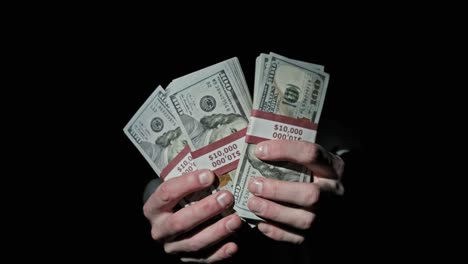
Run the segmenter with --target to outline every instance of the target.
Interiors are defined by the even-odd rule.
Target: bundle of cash
[[[182,133],[181,125],[176,118],[168,103],[166,93],[161,85],[157,88],[140,108],[124,128],[124,132],[148,162],[156,173],[164,180],[195,170],[196,168],[191,160],[189,147],[184,145],[190,140]],[[177,162],[174,170],[169,171],[166,169],[168,165],[182,155],[190,157],[180,162]]]
[[[311,181],[311,172],[303,166],[287,162],[265,162],[258,159],[254,153],[256,144],[262,141],[272,139],[306,140],[311,142],[315,141],[317,127],[323,106],[329,78],[328,74],[324,72],[323,66],[290,59],[274,53],[262,54],[257,58],[254,88],[254,99],[252,113],[246,139],[248,143],[242,153],[234,182],[234,190],[235,204],[234,208],[241,217],[256,220],[262,220],[250,211],[246,205],[251,195],[247,187],[251,179],[257,176],[266,177],[288,181],[307,182]]]
[[[329,77],[323,66],[290,59],[274,53],[260,55],[257,59],[254,84],[254,103],[251,98],[238,58],[233,58],[173,80],[165,90],[160,86],[155,90],[124,128],[125,133],[159,176],[165,180],[183,175],[197,169],[211,169],[218,177],[217,185],[208,192],[227,190],[233,192],[235,199],[234,208],[240,216],[246,219],[262,220],[247,209],[247,202],[250,196],[247,186],[250,180],[256,176],[267,177],[289,181],[311,182],[311,171],[299,165],[285,162],[265,162],[258,159],[254,153],[256,144],[262,141],[272,139],[305,140],[314,142],[327,88]],[[207,192],[201,192],[188,198],[183,203],[188,203],[201,199]]]
[[[181,127],[184,138],[188,138],[188,144],[192,152],[192,158],[198,169],[210,169],[218,176],[219,182],[215,190],[232,190],[232,182],[241,153],[245,143],[245,135],[252,106],[252,101],[238,58],[233,58],[175,80],[168,86],[167,91],[170,107]]]
[[[124,132],[148,162],[159,177],[165,180],[185,174],[198,169],[210,169],[216,173],[219,179],[217,187],[209,191],[227,190],[231,191],[235,170],[245,143],[245,134],[252,105],[252,101],[238,58],[233,58],[173,80],[165,90],[160,86],[155,90],[124,128]],[[183,204],[201,199],[206,193],[201,192],[188,198]]]

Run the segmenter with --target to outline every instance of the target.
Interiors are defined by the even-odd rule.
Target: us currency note
[[[254,85],[254,96],[253,109],[258,109],[258,106],[257,93],[259,89],[255,87],[259,87],[261,82],[264,78],[265,75],[267,71],[268,64],[270,59],[270,55],[263,53],[257,57],[256,61],[255,74]]]
[[[261,89],[255,87],[260,87],[261,83],[265,78],[271,57],[274,56],[278,58],[286,59],[295,64],[304,67],[315,69],[320,72],[324,72],[324,66],[316,64],[290,59],[277,54],[272,52],[269,54],[262,53],[257,57],[256,62],[255,79],[254,84],[254,98],[255,100],[253,105],[253,109],[258,109],[258,105],[260,102],[260,97],[257,96],[257,92]]]
[[[234,57],[234,58],[227,60],[205,68],[186,75],[175,79],[168,85],[167,90],[168,92],[174,89],[174,87],[185,86],[198,81],[205,76],[210,74],[217,69],[224,68],[233,75],[233,79],[236,83],[238,87],[246,88],[247,86],[244,75],[240,66],[238,58]],[[252,106],[252,98],[248,90],[249,89],[240,89],[239,92],[243,95],[239,97],[243,100],[246,100],[248,105]]]
[[[304,118],[314,124],[318,124],[324,101],[329,79],[329,75],[323,71],[323,66],[292,60],[277,54],[271,53],[267,55],[261,55],[256,72],[256,83],[260,84],[254,88],[254,109],[273,114],[300,119]],[[310,181],[310,171],[302,166],[285,162],[265,162],[258,159],[254,153],[256,144],[248,144],[242,154],[234,181],[234,190],[235,204],[234,208],[241,217],[257,220],[262,220],[248,209],[247,202],[251,195],[247,186],[251,179],[258,176],[290,181]],[[283,127],[279,124],[273,127],[279,131],[274,135],[280,135],[279,139],[288,139],[292,136],[283,133]],[[311,134],[308,140],[315,141],[315,134]],[[251,121],[249,128],[253,127]],[[286,137],[281,138],[281,134]]]
[[[190,140],[182,133],[181,126],[178,122],[175,115],[170,109],[164,89],[159,85],[124,128],[124,132],[130,140],[136,147],[158,175],[165,180],[187,173],[196,169],[189,154],[186,160],[179,156],[185,152],[190,153],[187,143]],[[180,161],[175,163],[176,157],[180,157]],[[167,169],[169,165],[173,165],[169,171]]]
[[[214,171],[218,175],[219,183],[217,190],[225,189],[231,191],[235,171],[232,171],[237,165],[244,144],[244,136],[250,114],[252,102],[240,65],[237,58],[233,58],[172,82],[167,89],[169,104],[178,121],[182,125],[181,129],[190,147],[198,169],[208,168]],[[231,169],[226,171],[226,165]]]

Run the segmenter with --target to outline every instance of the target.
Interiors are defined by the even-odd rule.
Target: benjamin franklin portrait
[[[234,133],[247,127],[248,122],[245,118],[238,114],[231,113],[229,114],[214,114],[204,117],[199,121],[188,115],[181,115],[181,119],[191,139],[195,149],[199,149]]]
[[[182,151],[184,147],[187,142],[183,135],[180,127],[175,128],[177,129],[170,130],[166,132],[155,140],[155,143],[147,142],[145,141],[141,143],[141,146],[146,153],[160,170],[164,169],[172,159],[173,159]]]

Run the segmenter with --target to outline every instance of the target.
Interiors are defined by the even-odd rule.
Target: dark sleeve
[[[152,194],[158,187],[162,182],[163,181],[159,178],[153,178],[146,186],[143,195],[143,203],[147,203],[146,202]]]

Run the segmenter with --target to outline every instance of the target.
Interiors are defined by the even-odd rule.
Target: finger
[[[319,187],[314,183],[290,182],[267,178],[260,177],[256,177],[249,183],[248,187],[249,191],[256,196],[262,197],[279,202],[285,202],[303,207],[310,207],[318,201],[320,192]]]
[[[178,177],[176,177],[162,183],[150,197],[143,207],[145,216],[149,219],[154,215],[162,211],[172,211],[173,207],[178,204],[181,199],[189,194],[199,190],[207,188],[214,180],[214,174],[208,170],[200,170]]]
[[[209,219],[219,214],[231,206],[233,202],[233,198],[232,194],[226,191],[221,191],[207,197],[190,206],[186,207],[167,217],[162,217],[157,219],[154,225],[161,227],[152,230],[152,235],[154,239],[158,240],[190,231],[195,227]]]
[[[267,222],[262,222],[258,224],[258,230],[270,238],[277,241],[282,241],[297,244],[301,244],[304,240],[304,236],[295,232],[290,230],[286,230],[286,229],[277,225]]]
[[[238,250],[238,246],[233,242],[229,242],[224,245],[208,257],[206,259],[198,258],[190,258],[186,257],[181,259],[182,262],[186,262],[207,263],[212,263],[216,262],[232,257]]]
[[[281,140],[270,140],[259,143],[256,147],[255,153],[257,157],[264,160],[277,161],[288,161],[300,164],[312,170],[315,176],[334,179],[339,178],[333,167],[333,157],[324,149],[320,145],[305,141]]]
[[[274,202],[258,197],[252,196],[248,202],[248,208],[255,214],[263,218],[267,219],[303,230],[310,228],[311,225],[315,217],[315,215],[311,212],[301,208],[295,208],[284,206]]]
[[[337,180],[330,179],[317,177],[314,177],[314,185],[315,183],[319,187],[322,192],[330,192],[334,193],[338,195],[342,195],[344,192],[344,187],[341,181]]]
[[[232,234],[236,230],[242,226],[242,222],[239,216],[233,214],[222,219],[200,231],[191,237],[166,243],[164,248],[167,253],[195,252],[208,247],[218,242]]]

